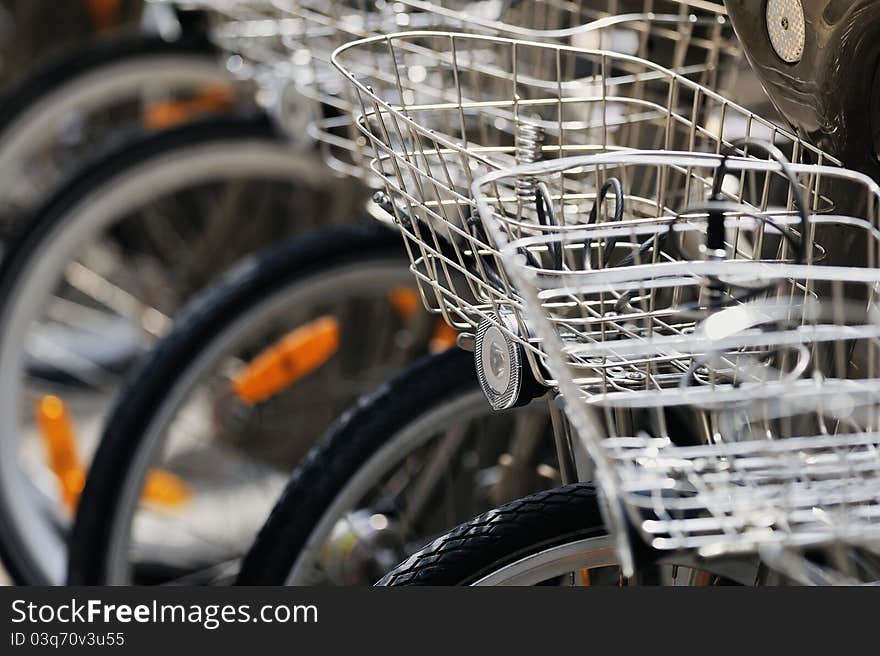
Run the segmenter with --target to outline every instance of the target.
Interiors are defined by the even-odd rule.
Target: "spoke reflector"
[[[155,469],[150,471],[146,479],[142,495],[144,501],[166,506],[177,506],[188,502],[191,496],[190,488],[181,478],[165,470]]]
[[[38,402],[36,408],[37,423],[48,454],[50,467],[58,480],[63,503],[68,510],[74,510],[85,481],[84,469],[79,460],[74,439],[74,429],[71,417],[63,400],[53,395],[44,395]]]
[[[451,327],[442,319],[437,321],[430,343],[430,348],[432,353],[438,353],[446,350],[456,345],[458,335],[458,331]]]
[[[408,320],[414,316],[420,307],[421,303],[419,295],[417,291],[409,287],[397,287],[388,293],[388,300],[401,319]]]
[[[88,9],[90,21],[93,27],[97,31],[103,31],[121,24],[122,14],[121,0],[88,0]]]
[[[182,124],[199,116],[221,111],[233,105],[233,94],[228,85],[206,85],[195,97],[185,100],[175,100],[153,103],[146,108],[143,120],[145,128],[153,130],[160,130]]]
[[[583,568],[580,570],[581,586],[590,586],[592,585],[591,581],[590,570],[589,568]]]
[[[58,481],[64,506],[71,512],[75,510],[81,493],[85,483],[86,471],[79,458],[76,446],[74,424],[66,405],[62,399],[53,395],[44,395],[38,402],[36,408],[37,424],[48,453],[50,467]],[[169,472],[157,469],[149,472],[143,492],[145,500],[163,505],[179,505],[189,500],[190,496],[189,488],[184,481]]]
[[[233,390],[242,401],[250,405],[254,405],[265,401],[293,384],[321,366],[337,351],[339,344],[339,322],[333,317],[325,316],[295,329],[264,350],[250,362],[243,372],[233,380]]]

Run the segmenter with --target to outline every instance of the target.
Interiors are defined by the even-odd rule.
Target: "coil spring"
[[[545,133],[542,127],[534,123],[518,120],[515,129],[515,156],[517,165],[528,164],[539,161],[542,157],[543,145],[545,138]],[[534,203],[537,182],[536,178],[517,177],[515,184],[515,189],[517,197],[521,203]]]

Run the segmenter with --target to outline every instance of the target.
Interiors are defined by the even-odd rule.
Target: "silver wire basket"
[[[541,354],[535,359],[564,396],[566,413],[592,459],[606,502],[607,520],[617,538],[626,570],[633,567],[626,527],[631,524],[655,550],[693,550],[705,557],[742,553],[787,554],[773,562],[792,564],[791,551],[838,543],[869,545],[880,539],[880,362],[878,358],[880,272],[876,269],[880,232],[875,228],[880,190],[870,178],[839,168],[790,164],[690,153],[615,153],[565,160],[490,174],[473,185],[483,223],[498,253],[507,284],[496,296],[496,313],[515,312],[522,329],[509,337]],[[690,176],[717,191],[711,174],[723,164],[729,188],[723,214],[724,248],[705,249],[708,219],[702,194],[685,193],[673,212],[659,204],[643,214],[643,198],[625,192],[608,204],[616,208],[619,197],[626,200],[628,216],[589,220],[599,189],[613,176],[624,185],[653,168],[660,179],[664,165],[678,169],[680,188]],[[514,211],[516,180],[543,178],[556,205],[570,204],[568,220],[551,226]],[[761,170],[760,196],[771,197],[772,176],[786,173],[789,193],[801,196],[803,213],[781,206],[741,204],[743,191],[731,184]]]
[[[741,59],[741,51],[728,21],[723,3],[709,0],[538,0],[529,3],[518,0],[401,0],[400,4],[421,12],[433,14],[457,30],[543,42],[554,42],[575,47],[607,50],[644,58],[681,73],[710,88],[723,91],[731,86],[735,78],[719,79],[721,75],[734,73]]]
[[[334,49],[354,39],[406,29],[456,29],[491,34],[597,45],[647,57],[676,68],[714,89],[734,84],[738,67],[742,64],[741,53],[721,3],[689,0],[609,0],[591,1],[589,9],[578,3],[512,2],[399,3],[375,0],[183,0],[187,5],[208,9],[213,19],[212,37],[218,46],[233,57],[233,66],[240,76],[258,80],[262,104],[272,107],[292,135],[320,143],[325,161],[338,173],[364,178],[372,152],[351,121],[354,97],[351,89],[329,62]],[[393,66],[385,52],[375,52],[373,58],[359,62],[362,70],[386,71]]]
[[[385,32],[392,32],[410,24],[409,10],[382,0],[151,0],[206,12],[210,20],[210,37],[227,58],[227,67],[240,79],[256,82],[258,102],[275,114],[279,122],[298,145],[320,144],[325,161],[335,172],[360,178],[365,174],[361,154],[365,141],[355,136],[350,117],[350,90],[329,62],[334,49],[350,40]]]
[[[334,54],[334,62],[356,88],[361,108],[358,124],[376,152],[372,168],[385,184],[386,204],[402,233],[426,306],[459,330],[474,330],[492,307],[491,284],[477,266],[482,257],[497,254],[480,232],[469,184],[482,172],[574,155],[634,149],[680,149],[713,153],[729,148],[741,155],[747,151],[732,144],[740,138],[774,141],[790,160],[834,164],[833,158],[717,93],[650,61],[622,54],[501,38],[440,32],[410,32],[371,38],[345,45]],[[358,64],[377,51],[389,53],[395,66],[381,75],[369,70],[362,74]],[[528,183],[522,193],[533,194]]]
[[[500,244],[487,229],[466,250],[480,255],[470,261],[472,280],[487,303],[473,307],[482,324],[490,322],[523,348],[536,378],[551,387],[540,339],[532,337],[523,314],[523,301],[505,274],[499,246],[511,242],[541,276],[542,293],[557,330],[582,344],[572,355],[568,365],[581,369],[578,383],[596,389],[645,390],[677,385],[690,362],[639,351],[643,345],[626,342],[652,334],[687,344],[700,318],[672,310],[685,302],[698,303],[710,293],[731,293],[706,285],[704,278],[652,277],[666,267],[708,258],[760,262],[784,262],[828,266],[875,266],[879,259],[875,227],[880,209],[875,185],[868,179],[840,167],[781,163],[758,158],[759,144],[740,144],[750,157],[728,157],[709,153],[658,151],[620,151],[582,157],[564,158],[491,173],[473,186],[483,225],[503,235]],[[710,199],[714,197],[723,202],[725,223],[720,253],[706,250]],[[585,357],[584,343],[612,344],[618,351]],[[588,283],[595,291],[588,293],[578,286]],[[809,229],[804,229],[804,213],[810,218]]]

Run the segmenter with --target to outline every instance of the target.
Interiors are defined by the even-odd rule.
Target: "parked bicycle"
[[[542,176],[563,196],[573,200],[550,173],[568,170],[578,179],[620,174],[623,166],[685,165],[678,171],[687,176],[709,162],[741,173],[754,163],[689,154],[634,153],[620,156],[587,158],[489,176],[474,185],[488,232],[498,241],[511,284],[498,300],[533,330],[525,337],[509,338],[539,352],[540,373],[551,372],[563,395],[575,437],[588,449],[601,496],[590,485],[578,484],[513,504],[452,531],[385,577],[386,584],[528,584],[556,580],[569,584],[593,584],[610,568],[613,579],[662,564],[700,571],[691,581],[757,583],[876,580],[876,453],[874,369],[877,186],[868,178],[843,170],[781,164],[773,169],[798,181],[803,201],[795,215],[780,208],[759,214],[715,198],[677,213],[601,225],[540,226],[527,237],[522,225],[510,232],[516,175]],[[809,254],[820,246],[804,239],[825,224],[861,233],[868,266],[860,269]],[[777,233],[800,239],[789,263],[732,259],[741,232],[773,226]],[[833,177],[866,200],[869,214],[861,218],[813,212],[824,203],[813,191],[829,182]],[[684,259],[684,235],[694,229],[711,241],[714,221],[726,248],[702,261]],[[609,239],[626,263],[597,270],[579,255],[591,247],[600,259]],[[552,243],[568,246],[573,256],[565,270],[547,263]],[[758,554],[772,566],[787,565],[780,574],[758,566]],[[600,308],[619,305],[626,298],[627,312],[603,313]],[[492,549],[480,548],[481,538],[493,530]],[[828,570],[793,556],[808,553]],[[687,411],[688,422],[669,422],[670,416]],[[633,385],[624,373],[640,373],[641,384]]]
[[[639,425],[625,419],[632,408],[661,417],[644,425],[665,445],[671,442],[670,428],[677,404],[660,405],[652,387],[676,386],[680,382],[726,375],[735,379],[740,368],[728,362],[723,349],[730,348],[741,358],[736,334],[730,347],[719,343],[721,366],[707,372],[692,363],[698,356],[688,349],[711,349],[695,336],[694,314],[741,305],[761,296],[789,298],[792,290],[815,290],[834,280],[870,281],[875,261],[876,185],[866,177],[819,165],[787,164],[775,145],[758,147],[751,133],[739,145],[723,131],[704,128],[697,116],[635,113],[645,134],[651,134],[652,122],[657,119],[662,142],[723,155],[682,154],[661,166],[654,153],[634,153],[630,164],[647,168],[647,172],[611,174],[625,167],[627,152],[576,159],[567,171],[564,160],[528,167],[502,187],[503,169],[489,177],[488,202],[504,205],[493,213],[481,207],[487,238],[472,219],[473,205],[467,187],[449,176],[448,170],[467,171],[460,161],[472,158],[487,168],[498,155],[476,147],[464,131],[449,137],[420,123],[431,112],[448,108],[419,102],[419,90],[400,82],[392,89],[351,76],[363,99],[362,125],[377,149],[375,171],[386,172],[389,194],[403,232],[418,258],[413,265],[440,311],[475,329],[479,343],[475,366],[483,369],[487,396],[501,406],[520,400],[535,388],[522,382],[530,373],[539,382],[562,387],[566,407],[582,408],[583,386],[599,388],[586,398],[599,408],[609,406],[604,418],[620,435],[639,435]],[[620,564],[625,575],[635,574],[633,563],[618,559],[627,552],[604,538],[585,546],[583,536],[599,533],[603,520],[593,487],[582,484],[534,497],[494,511],[440,539],[393,571],[385,581],[449,583],[547,580],[572,570],[574,556],[586,558],[575,571],[581,582],[593,581],[593,568],[612,564],[612,581],[619,581]],[[579,99],[586,107],[579,115],[591,117],[590,104],[600,118],[595,123],[597,149],[616,149],[629,145],[603,123],[602,117],[627,115],[627,97],[622,84],[607,92],[610,81],[601,79]],[[515,84],[518,95],[481,106],[464,99],[460,106],[449,104],[450,114],[514,111],[520,107],[543,107],[559,126],[569,114],[558,96],[523,92],[527,83]],[[833,159],[782,131],[764,125],[777,143],[782,138],[791,159],[833,163]],[[404,71],[412,41],[426,35],[396,35],[353,44],[352,49],[377,45],[395,48]],[[551,339],[561,343],[554,356],[563,359],[578,387],[550,379],[545,371],[560,372],[560,364],[545,362]],[[605,221],[623,221],[624,204],[643,220],[640,234],[637,221],[591,231],[584,227],[598,220],[605,199]],[[470,37],[458,35],[428,35],[450,42],[450,70],[455,72]],[[721,116],[740,111],[733,104],[699,90],[690,107],[711,110],[714,102],[722,104]],[[572,409],[578,433],[587,444],[604,434],[601,424],[587,423]],[[655,328],[659,339],[671,328],[679,350],[657,357],[652,339]],[[867,244],[862,251],[867,269],[829,268],[833,264],[851,264],[853,254],[845,248],[848,243]],[[691,262],[682,254],[702,242],[693,238],[694,229],[698,237],[706,233],[703,252],[722,263]],[[811,363],[801,357],[794,372],[778,374],[777,383],[821,370],[821,362]],[[685,261],[674,276],[663,278],[656,266],[640,266],[640,256],[653,263]],[[579,53],[585,69],[593,57],[594,69],[609,70],[608,53]],[[530,307],[544,329],[530,334],[528,321],[516,311],[517,304]],[[611,499],[615,492],[592,448],[588,452],[596,463],[598,480]],[[743,377],[764,371],[773,382],[773,370],[761,359],[741,372]],[[732,163],[725,151],[746,155],[751,149],[776,161],[748,159]],[[608,525],[620,542],[629,534],[619,515],[604,514],[618,523]],[[770,206],[774,179],[781,181],[784,193],[781,207]],[[540,149],[549,157],[566,147],[569,152],[578,148],[557,138],[558,142]],[[645,493],[633,492],[634,498],[653,511],[657,503],[649,488]],[[836,289],[820,307],[833,308],[845,306],[845,298]],[[668,85],[660,98],[675,96],[688,86],[677,81]],[[791,275],[763,273],[768,257]],[[575,535],[578,540],[544,552],[561,535]],[[772,363],[783,356],[778,347],[758,351]],[[699,170],[709,161],[712,169],[728,165],[734,176]],[[560,459],[569,458],[576,472],[579,454],[561,448]],[[536,554],[513,566],[509,558],[535,548]],[[713,570],[704,560],[690,561],[688,569]],[[833,181],[850,188],[824,194],[824,187]],[[346,60],[344,50],[336,57],[356,71],[357,59]],[[653,285],[668,305],[654,306],[658,295],[645,290]],[[727,568],[714,574],[747,581]],[[705,306],[700,303],[702,294],[724,303]],[[833,311],[829,309],[814,316],[820,325]],[[496,245],[514,241],[502,258]],[[521,300],[516,288],[536,290]],[[645,531],[657,521],[633,522]],[[529,269],[530,278],[515,274],[516,267]],[[766,389],[758,385],[756,398],[768,398]],[[607,400],[620,396],[621,411]],[[695,439],[686,429],[674,437]],[[860,214],[849,215],[850,205],[862,208]],[[444,274],[454,269],[465,282]],[[739,220],[725,228],[729,213]],[[503,79],[519,82],[514,70]],[[630,286],[614,287],[633,275]],[[530,119],[553,125],[547,116]],[[705,517],[696,517],[695,526],[706,525]],[[618,261],[610,260],[618,249],[624,249]],[[838,355],[833,368],[846,367]],[[779,437],[791,436],[791,428],[780,431]],[[797,306],[783,306],[796,317]],[[607,277],[592,270],[607,267]],[[772,241],[767,241],[767,227],[772,228]],[[536,46],[517,42],[517,49]],[[743,204],[751,194],[758,201]],[[683,314],[684,326],[673,319]],[[759,130],[760,122],[745,121]],[[710,443],[717,433],[708,429]],[[618,355],[632,341],[633,348]],[[790,271],[784,263],[797,262]],[[621,437],[621,449],[630,443]],[[698,205],[689,207],[694,194]],[[872,458],[870,444],[865,457]],[[515,45],[501,42],[505,49]]]
[[[425,534],[426,527],[415,525],[426,521],[422,518],[417,522],[419,511],[423,512],[432,507],[425,502],[438,491],[439,472],[448,473],[459,482],[447,487],[462,490],[457,496],[464,500],[458,507],[453,504],[449,513],[444,514],[444,523],[431,525],[429,534],[435,533],[463,518],[504,499],[511,498],[528,489],[538,489],[552,483],[556,474],[552,464],[547,464],[546,449],[535,449],[537,441],[533,435],[527,435],[520,440],[522,444],[518,453],[525,461],[514,466],[508,463],[508,473],[504,477],[507,482],[500,486],[494,484],[466,482],[481,472],[480,476],[486,478],[490,471],[497,471],[496,463],[499,457],[504,455],[507,446],[484,448],[482,456],[474,450],[472,445],[479,444],[470,437],[464,440],[465,426],[474,425],[473,421],[462,421],[462,430],[452,431],[437,431],[430,439],[419,437],[418,445],[403,433],[398,439],[409,441],[408,449],[415,449],[419,444],[423,447],[418,455],[411,457],[405,467],[417,472],[420,466],[413,463],[435,462],[432,468],[425,466],[427,472],[419,486],[414,483],[410,487],[418,499],[407,521],[407,527],[402,532],[396,527],[387,526],[392,530],[379,531],[355,517],[351,522],[342,521],[336,529],[338,546],[351,541],[345,536],[355,533],[362,536],[367,541],[375,540],[377,544],[387,541],[399,545],[378,559],[387,565],[393,554],[399,556],[415,547],[420,536]],[[691,55],[689,73],[705,75],[710,64],[713,76],[729,69],[718,64],[718,45],[708,47],[714,41],[697,39],[698,30],[725,30],[725,25],[716,18],[695,24],[689,13],[680,15],[661,17],[656,21],[657,35],[652,46],[669,53],[676,52],[678,57],[683,57],[687,51]],[[110,531],[94,519],[89,522],[90,528],[76,534],[75,544],[84,544],[83,548],[72,555],[71,572],[79,576],[76,580],[94,582],[113,580],[125,580],[132,570],[119,567],[119,563],[127,564],[136,561],[136,557],[112,546],[108,548]],[[115,495],[98,492],[101,488],[96,481],[92,487],[91,480],[85,492],[83,508],[92,508],[88,515],[93,518],[120,517],[118,529],[128,535],[134,535],[135,523],[127,523],[145,510],[127,510],[125,504],[138,504],[138,497],[133,494],[124,499]],[[135,463],[130,468],[118,466],[120,449],[122,449],[122,432],[114,432],[115,438],[103,440],[98,462],[106,462],[109,466],[100,468],[100,479],[118,481],[113,485],[128,485],[127,481],[143,481],[145,469],[133,469],[142,466]],[[110,426],[114,428],[125,423],[127,428],[125,432],[131,444],[139,444],[145,452],[149,443],[170,439],[171,417],[156,416],[156,432],[149,424],[125,421],[119,412],[120,418],[111,421]],[[272,37],[268,43],[274,48],[278,47],[273,30],[282,31],[288,26],[284,22],[256,21],[250,22],[246,20],[226,23],[221,26],[225,38],[246,39],[253,36],[258,25],[264,38]],[[348,570],[352,575],[340,575],[339,571],[345,568],[332,565],[337,571],[331,578],[339,582],[350,581],[370,581],[379,572],[373,564],[375,560],[372,550],[366,550],[362,555],[356,556],[356,562]],[[595,32],[603,31],[608,39],[613,34],[624,35],[648,33],[651,23],[648,17],[642,14],[637,17],[631,16],[628,23],[621,25],[622,20],[594,26]],[[455,373],[455,380],[467,381],[469,387],[460,396],[457,386],[455,398],[466,398],[475,410],[468,410],[468,417],[485,417],[487,410],[481,409],[477,391],[473,385],[473,376],[464,368]],[[366,142],[362,136],[343,141],[338,138],[333,143],[333,154],[337,163],[344,160],[346,149],[341,147],[343,143],[355,149],[349,160],[354,166],[363,156],[361,152]],[[309,61],[314,64],[314,79],[324,79],[333,71],[328,71],[329,50],[321,56],[313,56]],[[470,452],[474,452],[473,464],[465,467],[462,473],[443,472],[442,463],[450,463]],[[537,414],[541,420],[529,420],[529,431],[540,433],[547,424],[546,411],[539,408]],[[378,440],[383,440],[389,436],[377,430],[360,442],[363,454]],[[365,65],[389,61],[384,53],[376,52],[369,55],[369,64],[364,60]],[[377,470],[377,475],[386,476],[392,484],[401,485],[400,475],[396,478],[387,470]],[[568,37],[589,32],[589,26],[584,28],[572,29],[564,35]],[[516,486],[513,476],[518,473],[531,487]],[[335,101],[337,105],[347,102],[350,109],[352,96],[343,92],[343,100]],[[325,528],[329,531],[336,525],[337,516],[325,521]],[[400,386],[409,385],[409,380],[414,380],[416,373],[401,379]],[[488,423],[507,427],[508,419],[499,419]],[[153,460],[154,466],[159,466],[163,459],[168,463],[167,456],[158,456]],[[360,23],[343,21],[343,31]],[[270,47],[263,47],[259,53],[269,53],[269,60],[274,52]],[[477,506],[466,500],[468,496],[481,500]],[[361,514],[362,517],[382,516],[382,512]],[[339,36],[329,33],[333,45],[337,45]],[[206,369],[193,381],[200,381],[202,376],[209,376]],[[252,313],[246,316],[248,321],[257,321],[256,316]],[[405,495],[399,492],[397,503],[403,503]],[[628,41],[632,47],[639,47],[639,40]],[[390,425],[401,425],[401,418],[395,418]],[[411,17],[411,21],[428,21],[432,19]],[[423,389],[425,385],[413,386],[413,392]],[[678,51],[671,46],[666,50],[666,44],[678,44]],[[408,423],[413,417],[407,413],[403,418]],[[453,371],[453,365],[444,365],[444,370]],[[288,44],[293,40],[289,34],[280,37],[287,37]],[[376,480],[372,479],[366,484],[377,485]],[[694,43],[694,51],[688,49],[689,43]],[[133,401],[136,395],[133,390],[129,396]],[[724,50],[724,57],[728,56],[731,50]],[[438,381],[431,389],[443,384]],[[418,477],[408,476],[413,481],[417,481]],[[112,572],[111,578],[105,578],[108,572]],[[444,451],[438,444],[446,444]],[[413,404],[413,413],[419,406]],[[499,496],[501,489],[508,490]],[[682,7],[676,6],[676,12],[680,11]],[[337,124],[341,127],[345,124],[341,121]],[[116,563],[112,568],[107,563]],[[485,434],[486,429],[477,434]],[[382,534],[381,540],[375,536]],[[429,321],[428,326],[436,325]],[[106,457],[103,452],[106,444]],[[482,490],[491,490],[488,494]],[[251,43],[250,48],[257,48]],[[339,89],[339,82],[334,83]],[[320,506],[311,504],[316,509]]]
[[[480,341],[475,362],[482,388],[496,410],[520,405],[546,393],[547,387],[526,383],[506,357],[508,346],[490,339],[492,331],[481,332],[486,316],[498,316],[489,289],[504,279],[503,270],[491,264],[491,249],[475,218],[468,182],[472,171],[486,168],[504,170],[505,163],[555,157],[578,152],[614,151],[643,144],[688,144],[714,152],[733,139],[739,125],[750,129],[749,137],[771,136],[803,156],[826,158],[824,154],[712,92],[667,70],[625,55],[447,33],[414,33],[367,39],[339,49],[334,59],[360,93],[362,113],[358,123],[376,150],[373,170],[386,181],[387,207],[394,213],[412,259],[412,268],[431,309],[471,336],[461,343]],[[373,498],[362,481],[380,481],[384,471],[393,472],[409,451],[403,438],[360,440],[367,417],[395,415],[395,396],[388,393],[375,396],[336,426],[294,477],[245,561],[240,582],[276,584],[309,581],[321,576],[320,545],[333,545],[331,526],[345,524],[347,515],[371,514]],[[426,391],[407,426],[429,435],[424,418],[438,415],[453,392],[428,380],[420,382]],[[550,432],[534,431],[529,439],[510,440],[506,453],[517,456],[513,462],[527,470],[530,463],[520,460],[524,446],[553,449]],[[410,82],[409,66],[423,68],[434,52],[436,68],[427,68],[430,89],[453,87],[452,101],[437,103],[432,91]],[[396,70],[370,74],[359,63],[371,59],[361,51],[375,49],[395,51]],[[761,179],[737,192],[759,208],[781,193],[777,184],[765,190]],[[657,176],[632,175],[636,197],[651,199]],[[516,186],[517,197],[533,204],[541,185],[524,177]],[[559,461],[555,477],[563,481],[575,473],[568,458]],[[323,463],[345,461],[337,482],[326,484],[329,467]],[[530,75],[529,63],[549,63],[550,79]],[[461,374],[461,395],[474,392],[473,374]],[[680,201],[687,187],[670,185],[668,203]],[[549,405],[556,435],[562,436],[558,407]],[[545,212],[543,221],[566,216],[567,207]],[[467,81],[460,94],[455,86],[457,80]],[[315,513],[318,498],[325,511]],[[609,187],[607,204],[615,202]],[[501,471],[511,460],[503,457]]]

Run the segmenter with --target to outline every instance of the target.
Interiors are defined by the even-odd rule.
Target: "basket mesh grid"
[[[476,222],[470,187],[476,174],[529,162],[585,154],[634,149],[686,150],[716,154],[726,149],[744,155],[748,150],[734,145],[737,138],[761,138],[776,143],[793,162],[834,163],[833,158],[711,90],[651,62],[632,56],[499,38],[422,31],[375,37],[341,47],[334,60],[357,89],[361,105],[360,127],[375,149],[374,170],[385,184],[390,208],[401,228],[426,305],[458,329],[473,329],[492,307],[492,287],[480,262],[494,252]],[[653,178],[655,189],[645,197],[650,205],[671,206],[676,199],[666,197],[673,179]],[[395,64],[387,72],[360,71],[358,62],[384,50]],[[686,175],[684,194],[696,193],[706,183]],[[566,223],[567,206],[560,207],[560,220]]]

